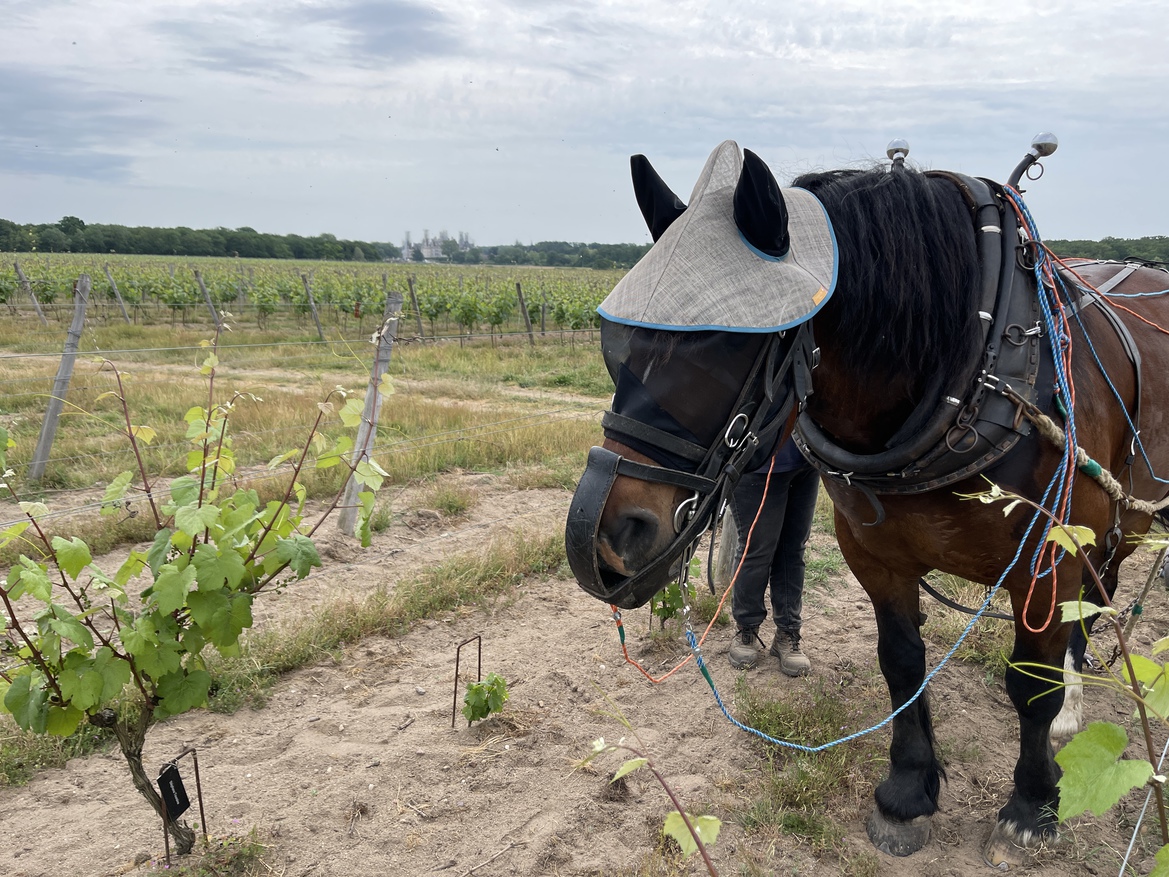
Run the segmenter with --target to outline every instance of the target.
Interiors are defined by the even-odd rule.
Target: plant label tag
[[[161,796],[165,804],[167,820],[174,820],[184,813],[190,806],[190,802],[177,767],[174,763],[169,763],[161,770],[158,777],[158,785]]]

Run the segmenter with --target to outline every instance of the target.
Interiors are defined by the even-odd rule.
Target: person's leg
[[[781,668],[787,675],[802,675],[810,671],[810,662],[800,649],[802,614],[802,601],[805,573],[805,551],[814,515],[820,475],[814,469],[809,467],[786,474],[786,509],[770,571],[771,596],[773,617],[778,630],[770,652],[780,658]]]
[[[774,501],[770,490],[763,511],[758,512],[763,501],[766,475],[748,473],[742,476],[730,499],[731,507],[741,546],[745,546],[746,555],[738,565],[732,593],[732,614],[736,627],[736,634],[730,650],[730,663],[737,669],[744,669],[755,665],[757,659],[758,629],[767,617],[765,594],[771,569],[771,562],[782,523],[783,503]]]

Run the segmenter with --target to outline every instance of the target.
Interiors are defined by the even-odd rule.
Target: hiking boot
[[[810,672],[810,660],[801,652],[798,634],[790,634],[778,630],[768,653],[778,658],[781,671],[786,675],[794,677],[806,675]]]
[[[762,645],[757,627],[748,627],[737,630],[729,652],[729,660],[732,667],[739,670],[752,668],[756,666],[758,655],[757,645]]]

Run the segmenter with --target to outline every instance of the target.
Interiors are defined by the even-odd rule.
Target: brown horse
[[[872,602],[878,627],[877,654],[895,709],[912,700],[926,676],[919,579],[934,569],[1008,591],[1015,619],[1015,642],[1005,684],[1019,719],[1020,745],[1011,798],[1001,810],[983,855],[996,867],[1019,861],[1021,849],[1055,833],[1059,773],[1048,734],[1063,701],[1061,672],[1073,625],[1060,623],[1056,602],[1096,595],[1082,555],[1047,553],[1046,522],[1021,505],[1005,518],[1002,506],[960,500],[995,484],[1051,508],[1063,521],[1089,527],[1098,538],[1087,559],[1101,569],[1110,594],[1133,544],[1117,535],[1145,533],[1154,517],[1149,506],[1169,495],[1169,425],[1169,337],[1169,294],[1140,296],[1169,288],[1169,274],[1153,267],[1079,263],[1075,274],[1050,272],[1055,289],[1041,288],[1045,256],[1011,189],[953,174],[915,172],[896,160],[892,169],[807,174],[782,191],[758,159],[748,152],[734,197],[734,220],[745,246],[784,258],[777,226],[788,226],[785,200],[801,189],[816,196],[831,220],[838,266],[835,288],[810,321],[769,334],[758,326],[682,329],[609,319],[619,306],[602,304],[602,346],[619,391],[606,418],[604,447],[594,449],[571,510],[565,538],[575,574],[589,593],[622,607],[641,606],[676,573],[690,545],[718,513],[719,501],[758,445],[765,453],[797,418],[796,440],[822,473],[833,502],[840,550]],[[927,842],[944,770],[937,757],[927,700],[923,694],[893,720],[889,775],[878,787],[867,831],[878,849],[907,856]],[[634,161],[635,190],[655,240],[665,240],[687,209],[639,156]],[[1094,480],[1068,463],[1068,449],[1040,436],[1033,424],[1044,415],[1063,427],[1071,440],[1117,479],[1128,496],[1116,501]],[[687,228],[668,239],[671,247],[684,251]],[[1024,663],[1052,668],[1038,674],[1018,669]],[[693,247],[687,264],[700,263]]]

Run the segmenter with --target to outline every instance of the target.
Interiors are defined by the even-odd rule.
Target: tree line
[[[393,243],[345,240],[328,233],[310,237],[262,233],[248,227],[210,229],[135,227],[110,224],[86,223],[77,217],[67,216],[52,224],[20,224],[0,218],[0,252],[76,253],[179,256],[195,256],[352,261],[380,261],[404,259],[402,249]],[[480,263],[561,267],[586,267],[599,269],[630,268],[648,249],[649,245],[553,242],[462,248],[448,240],[442,261],[464,264]],[[425,261],[419,247],[404,258]]]
[[[1169,236],[1160,235],[1133,239],[1106,237],[1098,241],[1084,240],[1047,240],[1047,246],[1054,252],[1063,257],[1080,257],[1107,260],[1117,260],[1134,259],[1162,263],[1169,263]]]
[[[136,227],[107,224],[88,224],[76,217],[66,216],[54,224],[19,224],[0,218],[0,252],[81,253],[180,256],[200,256],[358,261],[401,257],[400,248],[392,244],[342,240],[328,233],[312,237],[260,233],[249,227],[208,229]]]

